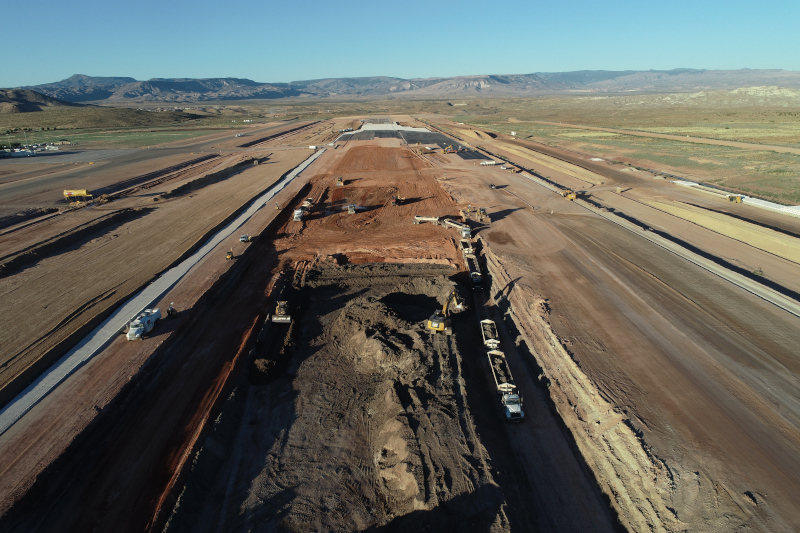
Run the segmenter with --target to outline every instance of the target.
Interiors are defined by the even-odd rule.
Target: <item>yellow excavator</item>
[[[437,309],[427,322],[427,328],[436,333],[444,333],[447,335],[452,335],[451,320],[449,314],[449,309],[452,301],[454,306],[458,310],[463,310],[464,306],[463,300],[458,295],[454,289],[448,297],[441,310]]]

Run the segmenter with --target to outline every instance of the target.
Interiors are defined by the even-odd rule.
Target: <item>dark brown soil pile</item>
[[[461,357],[452,338],[428,333],[424,322],[450,292],[452,284],[444,274],[452,270],[436,266],[376,264],[337,266],[330,262],[308,273],[310,284],[293,292],[295,333],[277,343],[276,349],[294,342],[286,373],[268,385],[250,385],[245,402],[234,395],[199,457],[167,530],[329,531],[370,529],[451,531],[508,529],[504,499],[490,472],[487,455],[475,431],[460,370]],[[233,428],[230,419],[239,419]]]

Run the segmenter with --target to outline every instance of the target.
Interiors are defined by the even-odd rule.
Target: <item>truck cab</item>
[[[524,413],[522,409],[522,401],[518,393],[513,393],[511,394],[503,394],[501,398],[501,402],[504,408],[505,419],[509,422],[521,422],[524,418]]]

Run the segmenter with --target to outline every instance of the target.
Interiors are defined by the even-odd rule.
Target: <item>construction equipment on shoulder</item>
[[[743,203],[743,199],[744,197],[740,195],[727,195],[728,200],[735,203]]]
[[[173,318],[177,317],[178,312],[177,311],[174,307],[174,302],[171,302],[167,310],[167,317]]]
[[[270,320],[275,323],[291,323],[291,316],[288,311],[288,301],[278,301],[276,307],[275,311]]]
[[[245,235],[241,235],[239,241],[243,243],[246,243],[251,242],[252,239],[250,235],[246,234]]]
[[[398,206],[403,204],[406,198],[398,196],[393,196],[391,203],[392,206]]]
[[[479,222],[489,222],[490,220],[485,208],[479,208],[477,214],[477,218]]]
[[[74,190],[64,190],[63,193],[65,199],[69,201],[81,199],[85,201],[93,199],[93,195],[89,193],[87,189],[76,189]]]
[[[441,310],[437,309],[427,322],[427,328],[436,333],[444,333],[447,335],[452,335],[451,321],[449,315],[449,307],[456,297],[457,291],[453,290],[448,297]]]
[[[355,204],[349,204],[348,207],[348,213],[351,214],[355,214],[357,209]]]
[[[335,186],[343,186],[343,178],[341,177],[337,177],[336,179]]]
[[[577,196],[576,192],[568,188],[566,188],[562,190],[561,189],[560,193],[563,197],[568,199],[569,200],[575,200]]]
[[[231,250],[226,253],[226,260],[232,260],[234,259],[234,255],[232,250]]]

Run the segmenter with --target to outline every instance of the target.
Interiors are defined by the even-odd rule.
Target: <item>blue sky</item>
[[[240,0],[226,1],[145,0],[127,3],[93,0],[47,1],[13,11],[5,10],[0,22],[0,33],[5,49],[0,65],[0,88],[57,81],[78,73],[96,76],[129,76],[142,80],[158,77],[241,77],[263,82],[284,82],[317,78],[386,75],[406,78],[482,74],[512,74],[582,70],[642,70],[686,67],[711,69],[768,68],[800,70],[800,1],[726,2],[696,1],[648,2],[564,0],[552,2],[482,1],[306,1],[284,2]]]

